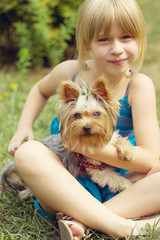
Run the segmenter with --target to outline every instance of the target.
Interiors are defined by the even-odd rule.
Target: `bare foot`
[[[80,240],[82,235],[84,234],[87,228],[87,227],[78,221],[76,220],[71,220],[77,224],[72,224],[71,223],[70,228],[72,232],[74,237],[72,238],[75,240]]]

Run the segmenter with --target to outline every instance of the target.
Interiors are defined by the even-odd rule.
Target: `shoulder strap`
[[[78,71],[76,71],[72,77],[71,81],[75,82],[75,80],[78,74]]]
[[[75,82],[77,76],[79,72],[78,69],[74,74],[71,80],[71,81]],[[84,62],[83,67],[84,70],[87,70],[88,68],[88,66],[86,62]]]
[[[126,89],[125,96],[128,96],[130,86],[133,80],[135,75],[133,75],[137,72],[131,68],[130,70],[129,68],[129,72],[131,72],[132,76],[131,80],[129,82]]]
[[[131,84],[133,79],[131,79],[128,84],[126,89],[125,96],[128,96],[129,90]]]

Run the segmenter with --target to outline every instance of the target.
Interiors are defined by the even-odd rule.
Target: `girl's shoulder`
[[[49,74],[42,79],[38,82],[38,86],[40,90],[44,96],[49,97],[54,94],[55,94],[58,87],[62,80],[71,80],[74,74],[78,69],[78,61],[74,60],[67,60],[69,61],[65,61],[59,64],[55,67],[53,69],[50,74]]]
[[[78,61],[76,60],[68,60],[66,61],[65,61],[57,65],[52,71],[50,75],[52,76],[53,75],[54,77],[58,77],[63,80],[70,80],[75,72],[78,70]]]
[[[131,90],[138,90],[142,91],[140,90],[144,91],[148,88],[154,88],[154,85],[151,79],[151,78],[146,75],[141,73],[137,73],[134,77],[133,75],[133,79],[131,85]]]
[[[142,99],[146,99],[146,98],[150,99],[155,98],[155,88],[153,83],[151,79],[146,75],[141,73],[137,73],[133,78],[132,82],[131,82],[129,91],[128,100],[130,106],[131,106],[134,99],[134,102],[137,98],[139,100]]]

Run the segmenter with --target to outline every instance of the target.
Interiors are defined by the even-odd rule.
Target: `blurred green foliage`
[[[15,63],[19,70],[25,71],[27,67],[42,66],[52,66],[65,59],[65,57],[69,58],[74,56],[73,47],[75,47],[75,39],[74,41],[75,30],[79,8],[83,1],[83,0],[77,1],[73,0],[6,0],[0,0],[0,55],[4,57],[0,57],[0,65],[11,64]]]
[[[73,58],[75,55],[75,31],[79,9],[84,0],[74,1],[76,0],[0,0],[0,67],[7,65],[16,65],[18,69],[23,73],[25,73],[28,67],[43,67],[41,66],[53,67],[58,63],[66,59]],[[160,28],[158,27],[160,22],[159,5],[159,0],[137,0],[141,7],[147,24],[148,46],[145,58],[145,63],[158,62],[159,60],[159,44]]]

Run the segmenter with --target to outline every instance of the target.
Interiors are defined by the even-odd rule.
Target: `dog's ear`
[[[99,96],[105,100],[106,102],[110,102],[114,97],[113,98],[113,93],[111,91],[108,86],[108,83],[104,76],[100,76],[96,81],[93,87],[93,89],[92,94],[97,98]]]
[[[65,103],[67,103],[72,102],[77,100],[80,94],[79,90],[78,90],[73,82],[65,81],[63,81],[60,85],[59,89],[58,93],[59,91],[59,99],[65,101]]]
[[[113,109],[114,107],[114,110],[118,112],[119,108],[119,104],[117,100],[115,98],[113,92],[109,87],[108,85],[108,81],[106,80],[104,76],[100,76],[96,81],[94,85],[92,90],[92,94],[98,101],[102,101],[102,99],[106,101]]]

